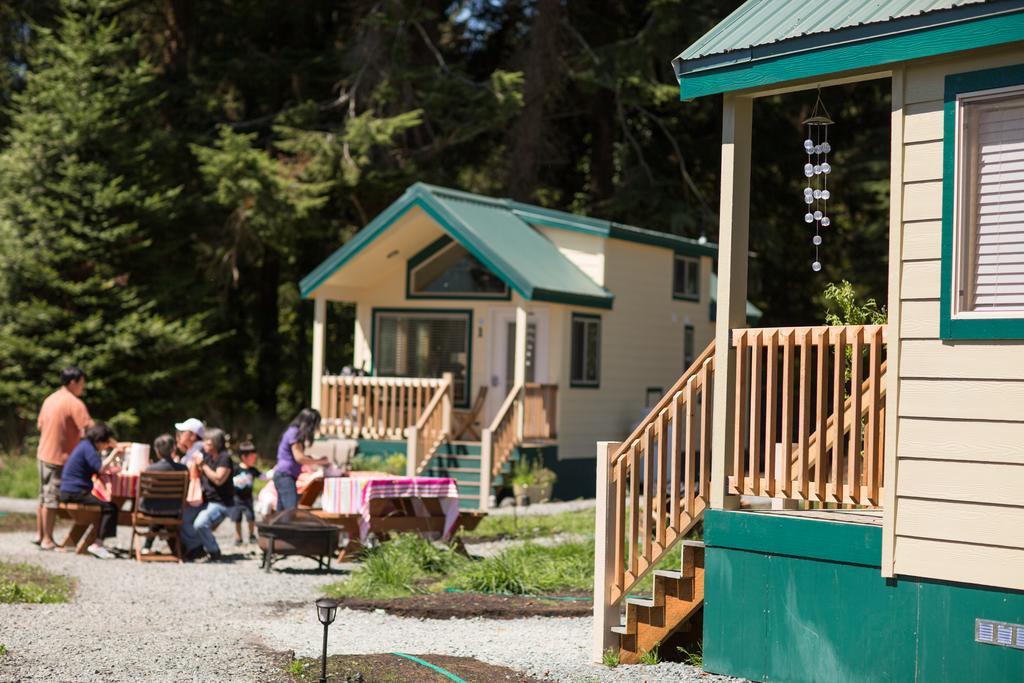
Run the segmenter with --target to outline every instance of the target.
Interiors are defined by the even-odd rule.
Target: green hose
[[[467,683],[465,680],[454,674],[438,666],[412,655],[397,652],[393,652],[389,654],[407,659],[433,670],[438,673],[457,683]]]

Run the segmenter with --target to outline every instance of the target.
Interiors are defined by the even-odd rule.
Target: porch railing
[[[481,449],[481,506],[486,507],[486,500],[490,494],[493,480],[500,472],[517,447],[530,440],[554,439],[557,434],[557,384],[529,384],[514,386],[506,397],[490,425],[483,430]]]
[[[322,419],[321,432],[329,435],[361,439],[405,440],[407,428],[415,426],[445,380],[433,378],[334,376],[324,376],[321,381],[321,405]]]
[[[762,496],[799,501],[875,506],[880,505],[884,451],[885,371],[886,326],[880,325],[734,330],[732,343],[736,351],[735,424],[731,450],[733,458],[727,490],[732,494]]]
[[[407,429],[407,474],[412,477],[423,471],[440,446],[450,437],[453,393],[453,376],[449,373],[445,373],[440,386],[436,390],[415,425]]]

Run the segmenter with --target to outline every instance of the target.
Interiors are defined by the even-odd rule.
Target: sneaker
[[[218,552],[208,554],[208,562],[219,562],[222,558],[222,553]]]
[[[103,546],[93,544],[88,547],[88,552],[97,558],[106,560],[114,557],[112,553]]]
[[[183,559],[187,562],[194,562],[201,559],[206,556],[205,550],[200,546],[186,553]]]
[[[244,544],[241,538],[239,538],[234,541],[234,546],[237,547],[244,545]]]
[[[254,534],[249,537],[249,543],[252,544],[257,544],[258,542],[257,538]]]
[[[142,555],[148,555],[153,554],[153,551],[151,547],[143,546],[140,552],[141,552]]]

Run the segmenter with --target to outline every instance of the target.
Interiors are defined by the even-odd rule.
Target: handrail
[[[514,386],[506,397],[488,428],[491,451],[490,464],[490,473],[492,478],[498,475],[505,463],[522,439],[522,426],[519,418],[522,413],[522,399],[525,389],[524,385],[520,384]]]
[[[645,576],[688,532],[702,520],[704,511],[710,503],[711,435],[714,371],[714,342],[712,342],[617,450],[607,465],[614,530],[610,535],[614,556],[609,599],[614,604]]]
[[[321,432],[325,434],[354,438],[399,440],[404,439],[406,430],[418,421],[431,397],[444,382],[443,378],[429,378],[327,375],[321,378],[321,409],[322,417]]]
[[[423,471],[440,446],[449,436],[451,428],[453,377],[451,373],[445,373],[439,386],[427,404],[415,425],[407,430],[407,473],[412,477]]]
[[[667,407],[671,402],[676,393],[683,390],[688,381],[700,371],[706,361],[714,356],[715,350],[715,342],[713,339],[709,344],[693,362],[667,392],[663,396],[647,416],[623,442],[621,446],[612,457],[612,465],[616,464],[627,453],[627,445],[640,437],[645,429],[652,415],[656,415]]]
[[[557,384],[527,383],[524,388],[523,396],[524,424],[523,440],[527,441],[535,439],[544,440],[556,439],[557,433]]]
[[[880,506],[883,483],[885,383],[885,348],[887,329],[883,324],[733,330],[733,345],[736,350],[736,371],[733,398],[736,408],[733,434],[728,436],[732,475],[728,477],[728,492],[737,495],[752,495],[801,501]]]

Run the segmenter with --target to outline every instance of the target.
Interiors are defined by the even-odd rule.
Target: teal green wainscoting
[[[823,682],[1017,682],[1024,681],[1024,651],[973,642],[975,618],[1024,623],[1024,593],[910,578],[887,580],[880,575],[881,529],[876,526],[836,523],[746,512],[708,511],[705,517],[706,566],[704,618],[704,667],[709,671],[764,681]]]

